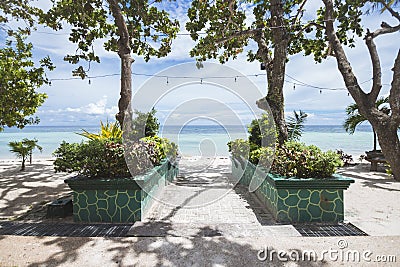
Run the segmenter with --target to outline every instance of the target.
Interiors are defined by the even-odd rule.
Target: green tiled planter
[[[232,175],[244,185],[249,185],[252,179],[260,179],[261,186],[254,192],[272,213],[277,221],[294,223],[299,222],[339,222],[344,220],[344,216],[343,191],[347,189],[355,180],[335,174],[331,178],[321,179],[311,178],[307,179],[287,178],[280,176],[267,173],[260,168],[256,170],[256,166],[245,160],[232,159]]]
[[[178,167],[168,161],[164,161],[160,166],[157,166],[145,174],[131,178],[105,179],[91,179],[80,177],[75,177],[64,180],[73,191],[73,211],[74,221],[81,222],[105,222],[122,223],[140,221],[154,202],[154,196],[158,196],[168,181],[172,181],[178,172]]]

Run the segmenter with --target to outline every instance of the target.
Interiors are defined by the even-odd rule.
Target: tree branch
[[[380,61],[379,57],[375,43],[373,39],[373,34],[371,34],[368,29],[366,35],[365,40],[370,56],[372,64],[373,72],[373,83],[371,91],[369,94],[369,99],[370,103],[375,103],[380,92],[382,86],[381,79],[381,74],[382,76],[381,69]]]
[[[217,46],[222,44],[237,37],[244,37],[253,35],[262,30],[260,29],[247,29],[249,30],[239,31],[235,32],[229,35],[229,37],[222,38],[220,39],[215,43]]]
[[[326,8],[325,19],[326,29],[326,33],[329,41],[335,53],[338,66],[339,70],[342,75],[348,90],[360,108],[362,115],[366,114],[366,109],[371,108],[371,104],[367,99],[367,96],[361,89],[355,76],[353,72],[350,64],[347,58],[344,50],[341,44],[339,39],[336,34],[334,27],[334,9],[332,0],[323,0]],[[365,103],[366,99],[368,103]]]
[[[383,22],[382,21],[381,27],[383,27],[379,29],[374,31],[375,32],[370,33],[371,37],[374,38],[378,37],[380,35],[391,33],[398,31],[400,31],[400,24],[396,26],[393,27],[388,25],[387,23]]]
[[[307,1],[308,0],[303,0],[302,4],[301,5],[297,11],[297,13],[294,20],[293,19],[293,24],[295,24],[301,12],[302,12]]]
[[[393,69],[393,78],[390,91],[389,102],[391,108],[392,114],[392,118],[398,123],[400,123],[400,71],[400,49],[399,49],[395,62]]]
[[[131,50],[129,41],[130,41],[129,33],[120,6],[118,5],[118,1],[114,0],[107,0],[110,6],[111,12],[117,26],[119,38],[118,42],[120,43],[120,48],[118,52],[119,55],[121,56],[125,54],[130,54]]]
[[[390,12],[392,16],[396,18],[400,21],[400,14],[392,9],[391,6],[390,6],[385,2],[387,1],[382,0],[378,1]]]
[[[271,63],[273,59],[272,58],[268,46],[263,37],[263,33],[260,31],[254,35],[254,39],[257,43],[258,44],[257,57],[262,59],[263,63],[267,64],[266,65]]]

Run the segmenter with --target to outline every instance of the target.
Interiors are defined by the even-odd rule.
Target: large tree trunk
[[[268,86],[268,92],[265,99],[260,99],[257,103],[258,107],[267,111],[267,107],[265,104],[265,100],[266,100],[271,110],[275,122],[278,135],[278,141],[281,146],[288,138],[287,126],[285,121],[284,108],[284,99],[283,90],[286,64],[288,53],[288,41],[289,36],[286,27],[280,27],[284,25],[283,14],[284,16],[283,3],[281,0],[271,0],[271,25],[272,36],[274,40],[274,48],[273,59],[266,55],[261,56],[264,60],[266,67]],[[266,47],[261,47],[266,45],[261,40],[258,41],[259,53],[269,53],[269,49]]]
[[[342,45],[336,34],[334,27],[334,9],[332,0],[323,0],[326,7],[325,20],[327,37],[334,51],[339,71],[340,71],[349,92],[359,107],[360,114],[367,118],[376,132],[382,151],[392,168],[394,179],[400,181],[400,146],[397,131],[400,124],[400,50],[398,51],[393,70],[393,78],[390,91],[389,100],[391,111],[390,115],[378,110],[375,103],[381,89],[381,70],[379,58],[374,40],[375,37],[383,34],[397,32],[400,28],[400,26],[394,27],[384,27],[372,33],[368,31],[365,38],[371,60],[374,75],[372,88],[370,93],[366,94],[361,88],[347,58]]]
[[[132,61],[130,53],[128,54],[124,54],[120,55],[121,63],[121,85],[120,98],[118,103],[119,111],[116,115],[116,118],[120,124],[122,129],[123,125],[124,127],[124,122],[125,118],[131,119],[132,115],[131,99],[132,97],[132,78],[131,67]],[[120,50],[122,49],[124,48],[120,48]]]
[[[396,180],[400,181],[400,143],[397,131],[397,127],[392,125],[388,127],[387,125],[377,125],[376,129],[379,141],[382,151],[385,156],[385,158],[388,162],[390,164],[393,175]]]
[[[125,122],[130,121],[132,113],[131,101],[132,95],[132,80],[131,65],[133,61],[131,55],[130,40],[128,31],[121,9],[118,4],[118,1],[114,0],[107,0],[109,3],[111,12],[117,26],[119,38],[118,43],[118,54],[121,60],[121,82],[120,97],[118,105],[120,111],[116,114],[116,118],[120,124],[122,129],[124,126],[124,122],[125,118],[130,118]]]

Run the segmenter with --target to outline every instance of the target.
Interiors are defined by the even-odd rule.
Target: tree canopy
[[[34,90],[49,82],[45,74],[45,68],[53,70],[54,68],[48,56],[40,61],[40,66],[36,67],[32,59],[32,43],[26,43],[26,37],[18,33],[9,32],[10,36],[15,40],[6,40],[6,47],[0,49],[0,132],[6,126],[10,127],[15,126],[22,128],[28,124],[39,123],[38,117],[30,117],[36,112],[38,107],[42,105],[47,96],[43,93],[39,93]]]
[[[191,51],[191,55],[199,61],[215,58],[224,63],[231,58],[235,59],[239,53],[244,52],[246,47],[256,44],[256,50],[248,50],[248,60],[253,61],[257,60],[265,66],[268,83],[268,91],[266,97],[256,102],[261,109],[268,110],[266,101],[271,109],[277,128],[279,144],[283,144],[288,138],[287,126],[285,121],[283,88],[287,61],[289,57],[302,51],[302,45],[305,41],[304,34],[308,27],[301,24],[306,0],[297,0],[283,1],[279,0],[227,1],[211,1],[194,0],[188,12],[189,22],[185,25],[191,34],[192,39],[197,42],[195,46]],[[205,36],[200,35],[199,32],[206,32]]]
[[[73,72],[74,76],[86,77],[90,67],[90,62],[101,62],[94,48],[96,40],[103,42],[105,50],[116,52],[121,60],[121,97],[119,101],[119,111],[117,118],[121,126],[123,126],[125,116],[132,116],[130,104],[132,92],[131,77],[131,65],[134,61],[131,55],[143,56],[146,62],[152,57],[165,57],[171,50],[171,43],[179,29],[179,21],[170,19],[169,14],[164,10],[157,7],[161,0],[151,2],[143,0],[113,0],[67,1],[55,0],[49,11],[42,11],[40,22],[56,30],[61,30],[64,26],[63,22],[67,23],[71,28],[69,40],[77,45],[76,54],[66,55],[64,59],[70,63],[79,65]],[[89,62],[86,68],[81,62]]]
[[[5,43],[0,50],[0,132],[6,127],[11,127],[15,126],[21,128],[29,124],[39,123],[39,117],[32,117],[36,112],[38,107],[42,105],[47,96],[43,93],[36,92],[36,89],[49,82],[45,73],[46,69],[51,70],[55,69],[48,56],[40,60],[39,64],[35,64],[32,58],[32,44],[27,41],[27,37],[31,32],[30,27],[35,25],[34,16],[38,10],[29,5],[30,1],[26,0],[6,0],[0,2],[0,31],[6,33]],[[11,19],[18,20],[23,20],[28,28],[24,29],[12,30],[8,25]]]

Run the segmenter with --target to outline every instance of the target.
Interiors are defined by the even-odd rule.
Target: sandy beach
[[[20,172],[20,160],[0,160],[0,220],[6,220],[43,221],[49,220],[44,217],[46,204],[59,198],[67,196],[71,192],[63,180],[75,174],[55,173],[52,165],[53,159],[39,159],[34,161],[32,165],[27,164],[26,171]],[[355,179],[355,183],[351,185],[349,189],[345,191],[345,220],[352,223],[371,236],[383,236],[400,235],[400,210],[398,206],[398,199],[400,199],[400,183],[395,181],[384,172],[369,172],[369,163],[360,163],[354,166],[339,168],[338,173]],[[226,158],[215,158],[223,164],[230,164]]]
[[[346,242],[350,249],[361,251],[371,251],[376,255],[398,255],[400,236],[400,210],[397,205],[400,194],[400,183],[395,181],[383,172],[370,172],[368,163],[362,163],[357,165],[339,169],[340,173],[356,180],[345,193],[345,219],[371,236],[331,237],[269,236],[266,232],[259,236],[249,237],[216,236],[212,237],[162,236],[147,236],[116,238],[98,237],[70,237],[0,236],[0,266],[74,266],[78,265],[95,266],[100,262],[106,266],[165,266],[202,265],[221,263],[217,266],[235,265],[264,266],[269,263],[259,261],[257,257],[259,249],[268,245],[272,248],[288,250],[298,250],[311,249],[320,254],[327,249],[337,248],[339,242]],[[0,160],[0,217],[2,221],[15,220],[21,222],[53,222],[45,218],[46,204],[58,198],[67,196],[70,192],[63,180],[75,174],[54,173],[51,159],[40,159],[27,166],[26,171],[20,173],[20,162],[15,160]],[[319,262],[310,261],[295,263],[274,262],[276,266],[319,266]],[[229,158],[219,156],[216,163],[229,169]],[[324,261],[325,266],[333,266],[342,265],[337,260]],[[72,217],[68,217],[61,222],[72,222]],[[194,164],[196,159],[188,159],[189,163]]]
[[[64,197],[70,193],[68,186],[63,181],[72,174],[60,173],[55,173],[53,167],[53,159],[34,159],[32,165],[28,163],[25,171],[20,172],[21,164],[19,160],[0,160],[0,220],[5,220],[26,219],[34,211],[43,210],[46,204],[59,198]],[[41,218],[35,218],[29,217],[36,220]]]

